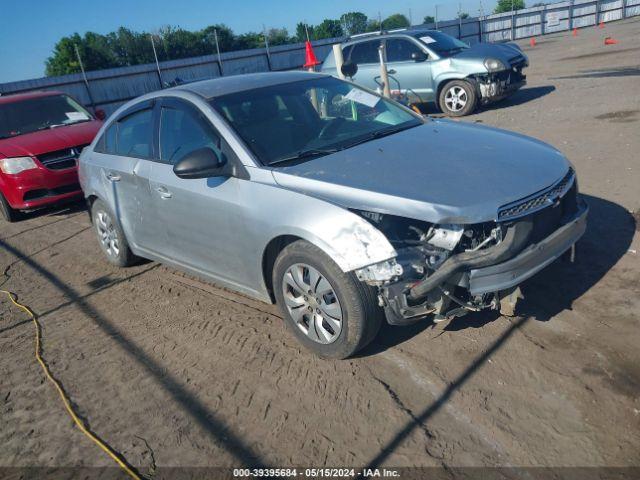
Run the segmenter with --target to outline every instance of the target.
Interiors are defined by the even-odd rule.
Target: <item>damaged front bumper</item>
[[[549,236],[536,244],[531,245],[514,258],[499,264],[469,271],[468,276],[468,289],[472,296],[505,290],[518,285],[534,275],[558,258],[576,243],[586,231],[588,207],[582,199],[576,216]]]
[[[520,72],[514,71],[506,71],[477,78],[478,91],[481,104],[485,104],[498,101],[511,95],[521,88],[526,85],[526,76]]]
[[[396,325],[410,324],[430,314],[442,319],[488,308],[501,309],[501,301],[516,290],[519,284],[537,273],[558,258],[575,244],[585,232],[588,207],[582,198],[576,197],[573,211],[564,215],[558,226],[543,236],[538,236],[540,226],[535,217],[527,217],[504,226],[505,233],[501,242],[492,247],[475,251],[467,251],[451,256],[434,271],[418,280],[402,280],[382,286],[380,290],[380,304],[384,307],[388,323]]]

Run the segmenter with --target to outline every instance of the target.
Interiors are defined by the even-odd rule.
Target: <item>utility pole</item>
[[[459,20],[459,34],[458,38],[461,39],[462,37],[462,12],[461,1],[459,4],[458,14]]]
[[[157,54],[156,50],[155,45],[153,34],[150,34],[150,38],[155,61],[157,70],[158,80],[159,80],[160,88],[161,90],[163,87],[163,82]]]
[[[484,41],[483,40],[483,36],[484,18],[484,10],[482,0],[480,0],[479,11],[479,26],[480,42]]]
[[[75,43],[74,48],[75,52],[81,71],[86,88],[90,101],[92,108],[95,114],[96,110],[95,103],[90,89],[88,80],[77,45]]]
[[[438,4],[436,4],[435,7],[435,27],[437,31],[438,29]]]
[[[514,41],[515,39],[515,0],[512,0],[511,20],[511,40]]]
[[[220,76],[224,76],[223,67],[220,51],[218,37],[217,33],[217,29],[214,29],[214,37],[215,41],[218,60],[219,67],[220,71]]]
[[[270,71],[272,70],[272,66],[270,52],[269,47],[268,38],[265,25],[263,23],[263,33],[264,41],[266,49],[266,53],[268,66],[268,70]]]

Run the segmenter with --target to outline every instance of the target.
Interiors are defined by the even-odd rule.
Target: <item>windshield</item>
[[[283,84],[225,95],[212,100],[211,104],[230,124],[264,165],[274,165],[328,154],[423,123],[420,117],[389,101],[344,81],[331,77],[323,77],[315,79]]]
[[[435,31],[429,31],[416,34],[416,37],[439,56],[442,57],[448,57],[470,47],[467,44],[455,38],[441,32]]]
[[[7,138],[40,130],[78,123],[92,120],[91,114],[71,98],[65,95],[53,95],[0,104],[0,138]]]

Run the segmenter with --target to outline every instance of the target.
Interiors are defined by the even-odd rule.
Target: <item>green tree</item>
[[[458,14],[458,18],[462,19],[466,19],[469,18],[469,13],[465,12],[461,12]]]
[[[91,32],[88,32],[82,37],[77,33],[59,40],[54,47],[52,56],[47,59],[45,63],[45,73],[49,76],[63,75],[81,72],[80,65],[77,59],[75,48],[77,45],[85,70],[95,70],[115,67],[119,66],[117,60],[113,54],[108,40],[105,36]]]
[[[381,25],[378,19],[370,19],[367,24],[366,31],[367,32],[376,32],[380,30],[381,30]]]
[[[234,43],[234,50],[239,50],[261,48],[265,48],[264,37],[262,33],[252,32],[247,32],[236,37]]]
[[[423,20],[423,24],[434,24],[435,22],[435,17],[428,15],[426,16],[425,16]]]
[[[382,23],[383,30],[390,30],[402,28],[406,28],[410,26],[410,21],[405,15],[401,14],[393,14],[385,19]]]
[[[219,47],[221,52],[231,51],[234,47],[234,41],[235,37],[233,32],[230,28],[223,24],[217,24],[206,27],[202,30],[203,38],[207,45],[210,45],[211,52],[215,52],[215,39],[216,35],[214,31],[217,33]]]
[[[340,23],[340,21],[331,19],[326,19],[314,28],[314,38],[316,39],[335,38],[344,36],[344,31]]]
[[[497,4],[494,10],[494,13],[500,13],[509,12],[513,10],[519,10],[525,8],[525,0],[498,0]]]
[[[285,44],[290,43],[290,39],[286,28],[272,28],[267,31],[267,38],[270,45],[281,45]]]
[[[315,40],[314,33],[314,26],[306,24],[300,21],[296,26],[296,31],[295,38],[297,42],[305,42],[307,39],[307,32],[308,30],[309,40]]]
[[[360,34],[366,32],[368,19],[364,13],[358,12],[349,12],[344,14],[340,18],[340,22],[343,26],[346,35],[353,35]]]

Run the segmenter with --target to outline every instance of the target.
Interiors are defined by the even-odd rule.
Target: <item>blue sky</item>
[[[100,0],[86,0],[82,2],[71,0],[0,0],[0,17],[2,21],[0,31],[0,83],[44,76],[44,61],[50,55],[57,40],[66,35],[91,31],[106,33],[122,26],[137,30],[153,31],[166,24],[194,30],[216,23],[225,23],[237,33],[262,30],[262,23],[268,27],[286,27],[292,34],[298,21],[305,20],[310,23],[318,23],[325,18],[335,18],[347,11],[361,11],[371,17],[377,17],[379,10],[383,18],[393,13],[403,13],[408,16],[410,10],[414,23],[420,23],[424,15],[435,15],[435,4],[439,5],[439,17],[443,19],[455,18],[459,2],[463,10],[474,16],[479,12],[480,0],[280,0]],[[482,0],[485,11],[489,12],[495,5],[495,0]]]

